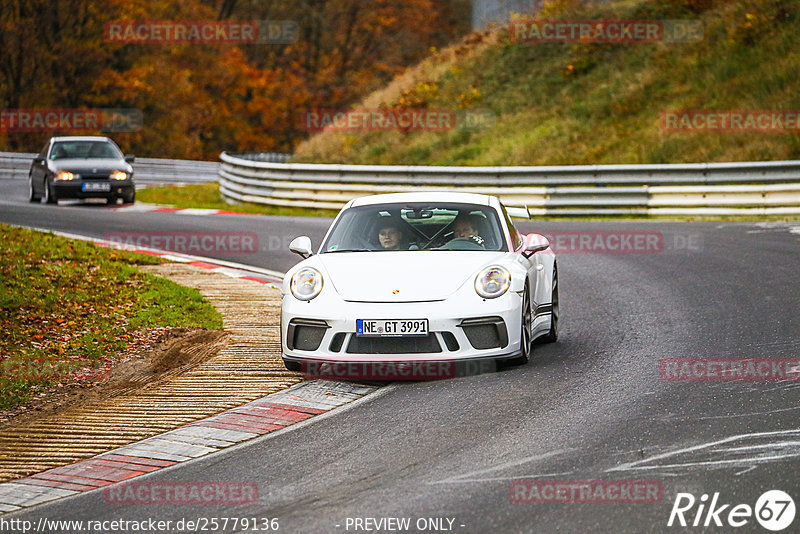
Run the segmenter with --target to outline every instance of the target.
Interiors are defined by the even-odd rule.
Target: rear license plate
[[[106,192],[110,191],[110,184],[106,182],[99,182],[95,183],[91,182],[87,182],[82,184],[82,191],[89,192]]]
[[[428,319],[404,320],[370,320],[358,319],[356,322],[356,334],[360,336],[424,336],[428,335]]]

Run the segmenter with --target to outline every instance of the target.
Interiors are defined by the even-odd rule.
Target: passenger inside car
[[[394,221],[387,221],[379,226],[378,235],[378,239],[382,249],[385,250],[400,250],[402,246],[403,232],[398,223]]]
[[[64,149],[60,144],[56,144],[53,149],[50,157],[52,160],[63,159],[67,157],[67,155]]]

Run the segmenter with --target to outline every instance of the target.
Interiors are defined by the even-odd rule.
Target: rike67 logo
[[[720,492],[715,492],[709,502],[709,494],[703,494],[698,500],[692,493],[678,493],[670,514],[667,526],[717,527],[728,526],[736,528],[749,524],[753,518],[765,529],[776,532],[784,530],[793,523],[796,511],[795,504],[791,496],[780,490],[770,490],[762,494],[757,500],[753,508],[748,504],[733,505],[720,503]]]

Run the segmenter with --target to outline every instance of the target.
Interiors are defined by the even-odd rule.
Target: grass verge
[[[703,0],[611,0],[607,2],[580,2],[576,0],[552,0],[537,19],[577,20],[685,20],[702,25],[703,39],[684,43],[515,43],[506,28],[471,34],[462,43],[435,53],[353,107],[358,108],[416,108],[487,111],[496,119],[483,124],[483,129],[440,131],[325,131],[298,145],[292,161],[298,162],[393,165],[549,165],[667,163],[785,160],[800,158],[800,134],[795,127],[781,131],[724,133],[719,131],[666,131],[661,125],[661,113],[672,110],[780,110],[793,113],[800,107],[800,54],[795,53],[800,25],[800,4],[787,0],[751,0],[734,2]]]
[[[174,185],[145,188],[137,191],[137,200],[147,203],[170,205],[179,208],[200,208],[224,210],[246,213],[283,216],[313,216],[332,217],[337,214],[337,210],[286,207],[239,203],[235,204],[228,204],[220,195],[217,183],[210,182],[201,184],[184,185],[178,186]]]
[[[59,383],[94,380],[109,372],[115,355],[128,347],[136,329],[158,326],[191,327],[222,329],[222,319],[216,309],[205,301],[199,292],[138,270],[136,264],[158,264],[163,260],[145,255],[99,247],[89,242],[68,239],[42,232],[0,225],[0,388],[0,410],[10,409],[26,403]]]

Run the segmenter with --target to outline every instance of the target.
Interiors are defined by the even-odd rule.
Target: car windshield
[[[102,141],[63,141],[54,143],[50,156],[50,160],[68,159],[73,158],[96,159],[122,159],[123,155],[115,146],[110,143]]]
[[[448,250],[471,251],[507,251],[507,245],[496,211],[488,206],[454,203],[426,203],[404,204],[394,203],[363,206],[348,209],[340,216],[321,249],[321,253],[332,253],[374,251],[435,251]]]

